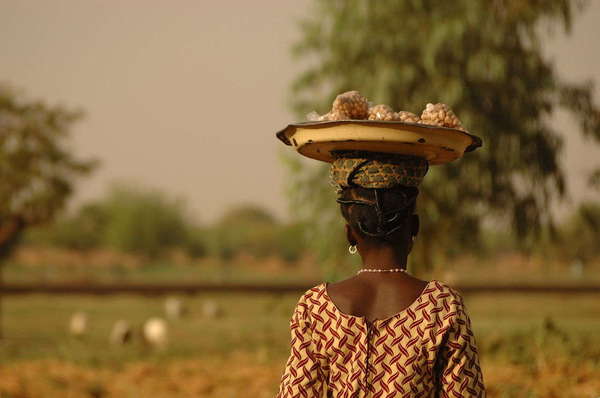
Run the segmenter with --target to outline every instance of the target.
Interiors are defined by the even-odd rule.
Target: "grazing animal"
[[[142,337],[144,342],[149,345],[155,348],[161,349],[165,348],[168,342],[168,327],[167,322],[163,319],[158,317],[154,317],[145,321],[142,327]]]
[[[213,319],[216,318],[220,317],[224,314],[222,309],[216,301],[212,300],[206,300],[203,302],[202,309],[202,313],[204,317]]]
[[[111,344],[116,345],[122,345],[130,342],[132,338],[133,332],[132,328],[129,322],[125,320],[118,320],[112,327],[109,339]]]
[[[178,298],[172,297],[168,297],[165,302],[165,311],[167,318],[172,319],[179,319],[187,314],[187,308],[182,300]]]
[[[69,330],[70,334],[76,337],[81,337],[87,333],[88,325],[88,315],[84,312],[76,312],[71,316],[69,324]]]

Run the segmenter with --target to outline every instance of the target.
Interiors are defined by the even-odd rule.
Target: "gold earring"
[[[357,246],[355,245],[350,245],[348,249],[350,254],[356,254],[357,252]]]

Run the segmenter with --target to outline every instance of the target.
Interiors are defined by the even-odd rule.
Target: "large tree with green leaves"
[[[573,0],[524,1],[518,0],[471,1],[395,0],[368,1],[364,0],[314,0],[312,12],[299,24],[303,35],[293,48],[294,56],[308,65],[293,83],[292,106],[300,119],[311,110],[326,112],[336,94],[349,90],[359,90],[375,103],[386,103],[398,109],[420,113],[427,102],[444,102],[451,106],[469,131],[483,138],[484,145],[482,149],[448,165],[432,167],[421,188],[419,212],[423,219],[416,259],[419,266],[431,266],[435,254],[452,247],[476,244],[479,229],[484,219],[508,220],[522,241],[535,236],[543,227],[552,225],[551,204],[564,197],[566,190],[564,167],[560,161],[564,140],[549,121],[558,108],[570,111],[577,123],[573,130],[580,129],[587,138],[600,141],[600,111],[593,102],[591,82],[564,82],[557,74],[555,67],[542,50],[541,44],[553,25],[559,24],[566,32],[570,31],[575,14],[584,8],[586,2]],[[289,190],[293,208],[312,228],[312,239],[328,257],[342,249],[341,221],[331,188],[327,186],[327,164],[311,168],[297,158],[288,155],[285,159],[290,171]],[[332,228],[339,230],[340,234],[332,234]]]
[[[97,163],[93,160],[81,160],[72,155],[69,146],[68,137],[73,124],[83,116],[81,111],[68,109],[62,106],[50,106],[42,101],[27,99],[24,94],[9,86],[0,84],[0,272],[2,259],[9,255],[27,227],[48,221],[61,209],[72,192],[74,179],[78,176],[88,174]],[[0,323],[0,339],[2,336],[2,328]],[[3,280],[0,274],[0,286]]]
[[[7,256],[27,227],[48,221],[64,206],[67,199],[73,191],[73,184],[76,177],[88,174],[96,164],[96,160],[82,160],[73,155],[69,145],[69,137],[72,125],[82,117],[82,111],[69,109],[62,106],[51,106],[42,101],[29,99],[21,92],[7,85],[0,85],[0,258]]]

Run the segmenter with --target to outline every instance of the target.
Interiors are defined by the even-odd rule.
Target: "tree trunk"
[[[9,256],[22,234],[25,224],[24,220],[20,217],[13,217],[12,219],[0,221],[0,340],[3,339],[3,318],[2,314],[3,294],[3,271],[4,259]]]
[[[0,261],[5,258],[9,256],[12,250],[18,242],[19,239],[25,226],[25,222],[22,217],[13,217],[4,220],[0,220]]]

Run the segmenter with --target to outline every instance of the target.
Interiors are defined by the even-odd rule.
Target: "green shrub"
[[[286,261],[293,262],[299,259],[299,258],[306,249],[307,245],[304,235],[305,230],[301,224],[297,223],[290,224],[279,226],[277,237],[277,251],[280,257]]]
[[[576,258],[583,261],[587,261],[596,256],[600,255],[600,219],[600,203],[588,202],[584,202],[579,206],[574,215],[571,216],[565,224],[560,234],[563,242],[562,248],[570,259]]]
[[[52,224],[42,226],[34,228],[28,231],[25,239],[26,243],[37,245],[47,245],[62,248],[81,250],[94,248],[102,246],[104,232],[106,228],[108,217],[104,207],[99,203],[90,203],[83,206],[74,215],[64,215]]]
[[[200,229],[187,218],[182,201],[168,197],[163,193],[153,189],[136,187],[120,183],[112,186],[106,196],[98,200],[84,205],[74,215],[65,215],[52,224],[32,230],[27,236],[27,242],[31,244],[41,244],[79,250],[104,247],[119,250],[125,252],[153,257],[160,256],[167,248],[180,247],[187,249],[192,255],[200,255],[205,252],[204,244]]]
[[[207,234],[210,232],[203,228],[193,225],[189,226],[186,234],[185,249],[191,256],[196,257],[201,257],[206,255],[208,250],[207,247]]]
[[[207,240],[208,249],[211,254],[225,260],[230,260],[236,253],[244,252],[259,257],[264,257],[268,255],[277,253],[278,245],[278,235],[279,225],[273,216],[264,209],[256,205],[248,204],[236,206],[227,211],[210,229]]]
[[[187,224],[182,203],[178,200],[170,199],[157,190],[143,189],[135,189],[129,186],[121,185],[114,185],[103,205],[108,216],[104,238],[105,245],[115,249],[154,257],[162,253],[165,249],[177,246],[185,246],[187,235]]]

